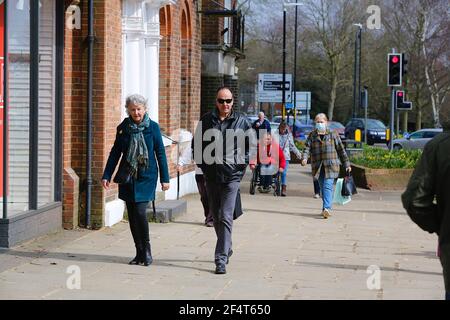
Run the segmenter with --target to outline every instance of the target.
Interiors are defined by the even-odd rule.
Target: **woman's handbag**
[[[131,171],[131,167],[128,162],[123,156],[119,166],[119,167],[115,176],[113,179],[113,182],[119,184],[127,184],[131,182],[132,176]]]
[[[344,177],[341,194],[343,196],[351,196],[358,193],[357,192],[356,186],[355,184],[352,176],[351,173],[347,173],[345,177]]]

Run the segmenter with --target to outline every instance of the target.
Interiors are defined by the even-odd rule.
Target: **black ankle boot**
[[[144,266],[149,266],[153,261],[151,253],[151,249],[150,242],[146,242],[144,247],[143,254],[143,262]]]
[[[137,265],[141,263],[143,263],[143,255],[144,257],[143,249],[140,245],[136,245],[136,255],[133,260],[132,260],[128,263],[131,265]]]

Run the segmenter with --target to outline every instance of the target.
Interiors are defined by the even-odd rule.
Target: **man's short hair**
[[[233,95],[233,91],[228,87],[226,86],[222,86],[218,88],[216,92],[216,96],[220,91],[224,90],[227,90],[231,92]]]

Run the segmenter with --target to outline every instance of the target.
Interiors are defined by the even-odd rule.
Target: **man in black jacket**
[[[253,153],[256,149],[256,136],[245,116],[233,110],[233,94],[229,88],[223,87],[218,89],[216,97],[216,108],[202,117],[196,129],[193,144],[195,162],[202,170],[205,178],[210,209],[213,214],[214,226],[217,238],[215,253],[216,274],[226,274],[226,266],[233,251],[231,238],[233,222],[233,214],[240,184],[248,164],[254,169]]]
[[[431,233],[436,233],[439,238],[439,255],[442,266],[446,293],[446,299],[450,301],[450,106],[448,105],[441,109],[440,119],[445,132],[438,135],[426,144],[425,148],[406,189],[402,196],[403,205],[411,219],[422,229]]]

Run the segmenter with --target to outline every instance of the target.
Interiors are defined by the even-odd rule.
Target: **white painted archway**
[[[126,97],[131,94],[136,93],[140,94],[147,98],[149,102],[149,114],[152,120],[158,122],[159,106],[159,45],[161,37],[160,30],[159,12],[160,8],[166,5],[175,4],[176,0],[123,0],[122,21],[123,44],[122,47],[122,63],[123,67],[122,78],[122,102],[124,107]],[[122,118],[126,117],[125,110],[126,109],[122,108]]]

